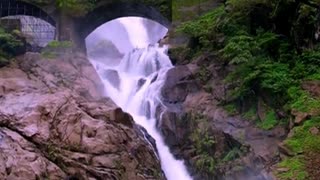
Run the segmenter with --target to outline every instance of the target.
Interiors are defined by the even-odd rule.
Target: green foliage
[[[320,100],[301,89],[301,83],[305,80],[320,80],[320,47],[314,39],[314,33],[318,31],[318,24],[317,19],[320,0],[301,1],[287,0],[226,0],[224,5],[217,8],[193,21],[183,24],[177,31],[188,34],[193,41],[193,49],[201,53],[217,51],[224,63],[233,69],[224,80],[232,85],[233,89],[228,92],[229,105],[223,107],[231,114],[236,114],[235,104],[229,102],[251,102],[247,99],[255,99],[261,96],[266,99],[267,106],[271,109],[280,109],[289,112],[293,109],[302,112],[308,112],[320,109]],[[301,126],[294,128],[294,135],[284,142],[296,154],[312,151],[320,152],[320,136],[310,134],[310,127],[320,128],[320,117],[314,117]],[[281,167],[289,168],[289,171],[279,174],[279,179],[307,179],[308,174],[305,170],[305,164],[303,157],[295,156],[287,159],[280,163]],[[278,119],[274,110],[268,110],[265,120],[257,121],[257,126],[268,131],[279,124],[286,123],[286,118]],[[247,119],[256,119],[256,109],[251,109],[242,115]],[[226,159],[230,159],[236,153],[231,152],[226,155]]]
[[[178,27],[177,32],[179,32],[184,33],[190,36],[199,40],[200,46],[203,47],[207,47],[211,45],[213,45],[211,41],[214,39],[215,32],[217,32],[216,30],[221,26],[220,23],[225,23],[225,21],[221,20],[226,16],[226,12],[225,12],[223,7],[222,6],[218,8],[194,21],[184,23],[182,26]]]
[[[47,47],[52,48],[71,48],[73,46],[72,42],[68,41],[52,41],[48,43]]]
[[[277,105],[282,106],[290,97],[286,94],[288,89],[293,86],[298,86],[302,79],[319,79],[320,52],[319,47],[312,49],[303,49],[301,53],[297,53],[296,45],[294,41],[290,40],[291,37],[284,37],[283,34],[277,34],[273,29],[265,27],[272,27],[271,24],[256,25],[256,29],[252,29],[251,21],[249,14],[266,10],[266,15],[260,18],[265,18],[265,22],[271,22],[271,18],[277,18],[286,7],[293,6],[292,1],[285,1],[281,2],[273,0],[272,1],[262,0],[226,0],[226,6],[221,6],[204,15],[193,21],[183,24],[178,30],[198,40],[198,51],[206,51],[218,48],[222,58],[228,63],[236,66],[235,70],[228,75],[227,81],[238,85],[233,91],[228,93],[235,99],[244,99],[248,96],[258,96],[261,92],[265,92],[282,101]],[[311,20],[307,23],[314,23],[313,18],[309,16],[314,14],[315,9],[302,3],[297,12],[298,16],[297,22],[307,17]],[[216,36],[218,34],[224,34],[224,41],[221,47],[215,45],[220,43]],[[292,23],[292,28],[294,32],[297,24]]]
[[[22,41],[18,39],[17,40],[17,36],[15,36],[16,32],[10,33],[6,32],[5,30],[0,27],[0,67],[2,67],[6,65],[10,62],[9,59],[19,54],[24,45]]]
[[[286,159],[280,162],[278,166],[283,168],[287,168],[290,170],[282,173],[277,173],[277,177],[281,180],[294,179],[301,180],[308,179],[308,174],[306,170],[305,163],[306,165],[305,156],[307,152],[313,152],[317,155],[320,151],[320,135],[315,135],[310,132],[311,128],[320,128],[320,116],[311,119],[307,121],[301,126],[295,127],[293,130],[293,136],[285,140],[285,144],[292,152],[296,154],[296,156],[286,158]]]
[[[306,171],[305,167],[305,163],[303,157],[299,156],[295,157],[293,157],[287,158],[280,163],[279,164],[278,166],[281,168],[288,168],[289,170],[285,172],[275,174],[281,180],[287,180],[291,179],[300,180],[304,180],[308,178],[308,174]]]
[[[253,38],[245,34],[241,35],[235,36],[231,38],[230,38],[225,46],[222,50],[222,57],[229,60],[231,64],[238,64],[245,63],[249,61],[253,58],[252,52],[251,50],[253,46]]]
[[[214,136],[210,135],[209,126],[210,128],[209,122],[207,118],[200,114],[193,114],[191,118],[195,126],[196,125],[200,127],[196,128],[192,131],[191,138],[192,142],[193,142],[197,157],[195,164],[196,168],[200,171],[204,172],[208,174],[214,174],[216,165],[216,160],[214,157],[212,152],[216,144]]]
[[[23,43],[14,36],[12,34],[5,32],[6,31],[1,28],[0,29],[0,52],[4,53],[5,56],[12,56],[17,48],[23,46]]]
[[[301,153],[308,151],[320,152],[320,145],[319,147],[320,141],[320,136],[318,135],[313,135],[309,130],[313,127],[320,128],[320,117],[315,117],[305,122],[302,126],[296,127],[294,129],[294,133],[293,137],[290,138],[285,141],[286,146],[288,146],[293,152],[298,154]]]
[[[263,120],[262,120],[258,123],[258,127],[260,127],[260,128],[265,130],[269,130],[273,128],[278,124],[278,120],[276,119],[276,115],[274,111],[270,111],[266,114],[266,118]]]
[[[211,71],[205,66],[201,66],[199,71],[196,75],[197,79],[201,81],[200,82],[203,84],[206,84],[211,77]]]
[[[204,171],[208,173],[213,174],[216,167],[216,163],[215,159],[211,156],[207,154],[203,153],[198,156],[196,160],[196,164],[195,164],[197,169],[200,171]]]
[[[294,109],[301,112],[308,112],[314,110],[320,109],[320,99],[315,98],[313,97],[305,91],[304,91],[297,87],[290,87],[288,91],[288,95],[290,96],[292,100],[288,103],[289,108]]]
[[[72,42],[68,41],[50,41],[45,48],[41,51],[41,55],[46,58],[51,59],[57,58],[59,55],[63,55],[68,53],[71,52],[72,52],[73,44]]]
[[[64,11],[73,16],[80,16],[84,15],[88,12],[93,9],[96,2],[96,0],[57,0],[56,3],[57,7]]]
[[[234,160],[239,157],[240,157],[241,153],[242,154],[241,150],[237,147],[234,147],[233,149],[228,152],[222,160],[222,161],[227,162],[233,160]]]

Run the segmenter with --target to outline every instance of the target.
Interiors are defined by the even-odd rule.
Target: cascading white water
[[[106,89],[106,96],[110,97],[115,103],[125,111],[132,115],[136,123],[144,127],[151,136],[155,139],[157,149],[160,159],[162,168],[168,180],[192,180],[187,171],[183,161],[175,159],[158,131],[156,127],[156,109],[161,103],[161,90],[166,78],[166,72],[173,66],[167,54],[167,47],[159,47],[159,45],[147,45],[154,44],[168,32],[167,28],[157,23],[147,19],[135,17],[127,17],[114,20],[99,27],[87,37],[86,42],[90,61],[96,69]],[[106,40],[105,46],[99,46],[100,42]],[[116,52],[109,52],[113,49],[117,49]]]
[[[132,115],[136,123],[144,127],[151,136],[155,139],[158,152],[160,157],[162,168],[168,180],[187,180],[191,179],[182,160],[176,160],[170,152],[168,147],[165,144],[160,134],[156,128],[156,107],[161,103],[160,96],[160,92],[165,80],[167,71],[173,67],[169,58],[166,53],[166,47],[160,47],[156,45],[140,49],[135,49],[131,52],[127,53],[123,59],[117,65],[105,65],[108,63],[102,63],[101,60],[97,61],[91,59],[92,62],[104,84],[106,90],[107,96],[111,98],[114,102],[124,110]]]

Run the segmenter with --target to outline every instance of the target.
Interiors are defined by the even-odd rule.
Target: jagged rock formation
[[[124,112],[108,99],[101,96],[103,89],[93,68],[84,55],[78,54],[68,56],[58,59],[44,59],[38,54],[29,53],[17,58],[16,62],[7,67],[0,69],[0,179],[13,179],[17,180],[32,179],[44,179],[59,180],[73,177],[79,179],[165,179],[161,170],[160,164],[150,143],[146,142],[145,137],[139,127],[133,123],[131,116]]]
[[[273,179],[273,177],[267,173],[268,168],[279,158],[278,144],[282,138],[286,135],[286,131],[280,127],[270,131],[261,130],[255,127],[252,123],[245,121],[239,116],[231,116],[219,105],[226,97],[225,92],[228,85],[223,82],[224,73],[223,64],[219,64],[219,61],[206,63],[206,56],[203,56],[192,63],[184,65],[179,65],[169,71],[167,75],[167,81],[162,90],[162,94],[166,109],[158,126],[171,150],[176,157],[185,159],[187,165],[191,173],[195,179],[204,180],[220,179],[241,180],[251,179],[260,180]],[[212,87],[205,87],[201,82],[204,78],[211,81]]]

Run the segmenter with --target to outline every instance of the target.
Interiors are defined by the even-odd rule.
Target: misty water
[[[166,72],[173,66],[167,54],[167,47],[160,47],[156,42],[166,34],[167,29],[158,23],[146,19],[134,17],[122,18],[110,22],[98,28],[86,38],[86,43],[89,59],[95,68],[103,83],[105,88],[105,95],[110,98],[120,107],[125,111],[132,115],[136,123],[144,127],[151,136],[155,139],[158,152],[162,168],[168,180],[187,180],[192,179],[187,171],[183,161],[175,159],[166,145],[156,127],[156,109],[161,103],[161,90],[166,78]]]

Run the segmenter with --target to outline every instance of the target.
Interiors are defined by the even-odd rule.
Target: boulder
[[[161,93],[163,102],[168,106],[173,105],[178,105],[184,102],[188,94],[194,91],[199,88],[197,83],[196,82],[192,77],[193,75],[187,66],[176,66],[168,71],[165,83],[162,88]]]
[[[131,116],[120,109],[109,99],[102,97],[101,83],[94,69],[82,54],[77,54],[58,59],[48,61],[37,54],[27,54],[18,58],[17,63],[0,70],[0,104],[0,153],[0,174],[0,179],[50,179],[54,180],[69,179],[134,179],[138,180],[149,179],[165,179],[158,159],[153,147],[145,139],[145,132],[139,126],[135,125]]]
[[[306,81],[302,83],[302,88],[307,91],[312,95],[316,97],[320,97],[320,80],[314,80],[312,81]]]

